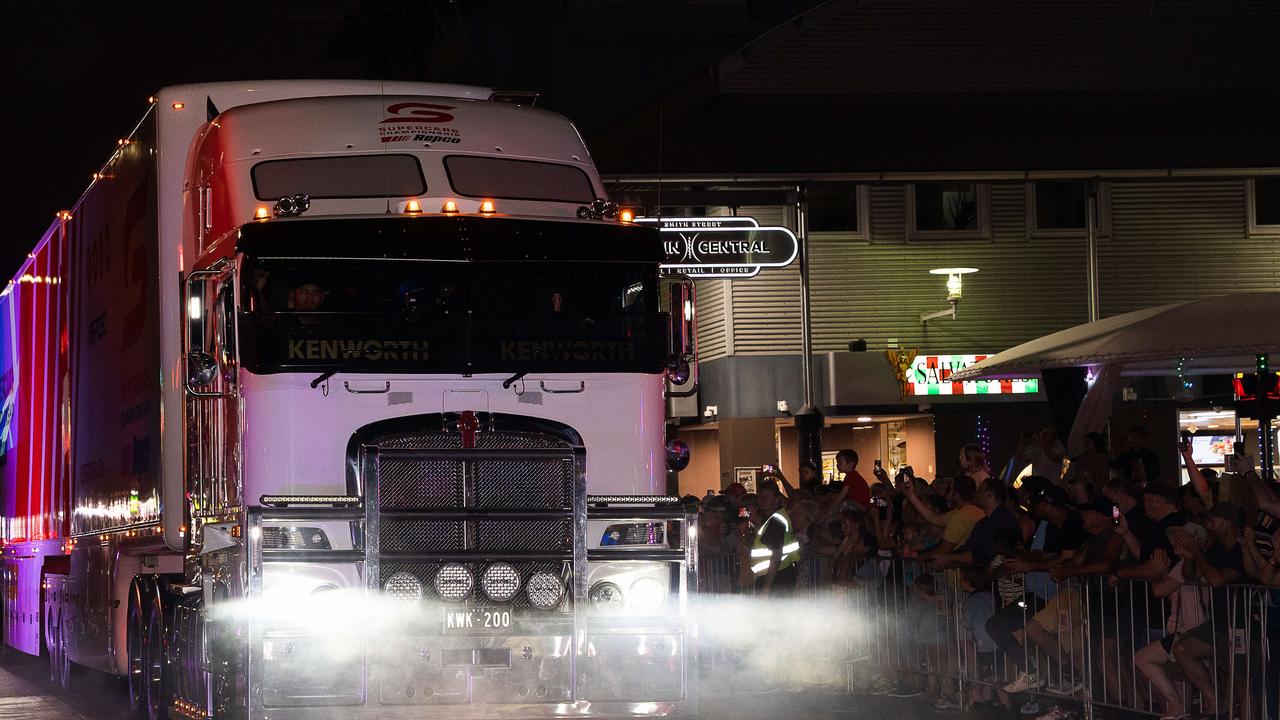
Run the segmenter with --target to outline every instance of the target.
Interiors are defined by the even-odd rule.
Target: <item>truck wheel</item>
[[[144,613],[143,590],[139,583],[135,582],[131,585],[128,600],[126,644],[127,648],[128,682],[130,706],[136,715],[142,717],[142,710],[145,705],[145,691],[143,681],[143,659],[142,647],[144,643],[145,619]]]
[[[152,598],[144,630],[141,649],[143,697],[144,702],[138,713],[143,720],[166,720],[168,716],[167,707],[168,703],[167,690],[165,679],[165,649],[164,645],[165,631],[164,613],[159,598]]]
[[[66,648],[66,637],[62,621],[54,623],[51,615],[50,620],[50,631],[51,641],[48,650],[49,672],[50,680],[55,687],[63,692],[70,691],[71,670],[69,658]]]

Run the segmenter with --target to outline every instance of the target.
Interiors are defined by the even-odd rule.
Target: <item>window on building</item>
[[[863,205],[863,194],[859,185],[852,183],[816,183],[808,192],[808,206],[807,227],[810,232],[820,232],[862,234],[865,212]]]
[[[1248,182],[1248,209],[1250,234],[1280,235],[1280,176],[1254,178]]]
[[[979,238],[988,236],[987,192],[985,185],[973,182],[946,181],[919,183],[908,186],[908,210],[909,234],[913,239],[942,238]]]
[[[1036,181],[1034,185],[1034,229],[1041,231],[1074,230],[1084,230],[1087,225],[1087,202],[1088,192],[1087,183],[1083,181]]]

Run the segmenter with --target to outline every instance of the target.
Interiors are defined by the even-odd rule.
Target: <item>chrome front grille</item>
[[[368,437],[362,448],[368,506],[374,566],[370,581],[407,572],[421,585],[423,601],[445,601],[469,604],[509,604],[512,608],[537,613],[527,594],[529,578],[539,572],[551,573],[563,581],[567,598],[550,611],[570,616],[576,551],[585,561],[585,548],[575,548],[575,496],[583,491],[583,450],[573,431],[546,421],[507,416],[482,421],[473,448],[465,448],[454,417],[428,417],[417,429]],[[519,590],[507,603],[485,595],[478,581],[489,566],[501,562],[511,563],[520,576]],[[442,567],[460,563],[477,582],[463,601],[439,598],[435,580]],[[443,581],[449,589],[457,584]]]
[[[388,552],[411,552],[458,551],[468,549],[465,539],[469,525],[474,539],[471,545],[475,550],[566,551],[572,550],[572,523],[568,518],[551,520],[446,520],[429,522],[383,518],[380,531],[381,549]]]
[[[380,456],[378,462],[379,505],[385,510],[398,509],[402,510],[470,507],[478,509],[572,509],[574,478],[573,463],[560,458],[536,459],[521,461],[480,459],[464,462],[397,458],[393,456]],[[523,433],[479,433],[476,450],[546,450],[568,447],[554,439]],[[461,449],[461,440],[457,433],[435,433],[396,438],[379,446],[391,450],[446,450]]]

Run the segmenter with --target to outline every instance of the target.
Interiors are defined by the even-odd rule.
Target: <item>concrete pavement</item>
[[[4,661],[0,665],[0,720],[85,720],[86,716],[81,714],[51,694],[49,690],[36,684],[9,668],[13,665],[27,665],[31,664],[15,656],[20,653],[10,650],[4,657]]]

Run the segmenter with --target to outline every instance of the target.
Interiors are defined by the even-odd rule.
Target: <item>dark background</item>
[[[8,146],[9,224],[0,243],[0,273],[11,274],[60,211],[71,207],[99,168],[146,110],[147,98],[166,85],[191,82],[285,78],[360,78],[458,82],[543,92],[539,105],[569,115],[588,137],[672,84],[816,2],[757,0],[663,2],[643,0],[616,3],[599,0],[421,0],[313,0],[285,3],[65,3],[45,0],[7,17],[3,34],[8,97],[5,106]]]

